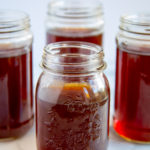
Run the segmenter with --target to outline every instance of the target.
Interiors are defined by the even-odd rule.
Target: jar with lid
[[[53,0],[49,3],[48,8],[48,12],[46,22],[46,42],[47,44],[55,42],[64,41],[82,41],[89,42],[102,46],[103,44],[103,37],[104,23],[102,5],[99,1],[100,0],[95,0],[93,4],[93,0]]]
[[[120,29],[117,38],[117,49],[116,72],[116,80],[115,103],[115,107],[114,120],[113,124],[114,128],[119,135],[127,140],[134,142],[142,143],[146,143],[150,142],[150,83],[150,71],[149,67],[150,61],[150,15],[146,14],[129,14],[121,17]]]
[[[0,139],[15,138],[24,135],[29,129],[33,123],[33,115],[32,106],[33,108],[32,99],[32,34],[30,30],[29,20],[29,16],[25,13],[19,11],[3,10],[0,13]]]
[[[45,47],[42,59],[42,65],[43,71],[38,81],[36,91],[36,130],[37,146],[38,150],[56,149],[79,150],[106,150],[107,146],[108,139],[109,125],[109,100],[110,96],[109,85],[106,77],[102,70],[106,67],[106,65],[103,59],[104,54],[101,48],[97,45],[84,42],[59,42],[53,43]]]

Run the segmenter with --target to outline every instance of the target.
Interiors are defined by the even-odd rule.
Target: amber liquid
[[[107,146],[108,138],[108,99],[100,100],[100,98],[96,98],[91,89],[88,87],[81,84],[69,84],[60,89],[57,87],[52,87],[49,89],[43,89],[43,91],[50,94],[43,96],[47,99],[40,99],[37,94],[37,125],[36,129],[37,139],[37,146],[38,150],[59,150],[57,149],[64,150],[106,150]],[[58,91],[59,95],[60,96],[56,96]]]
[[[102,46],[103,34],[101,33],[96,33],[92,34],[93,32],[93,30],[91,29],[82,28],[80,29],[58,29],[55,31],[47,31],[47,42],[46,42],[47,44],[56,42],[67,41],[77,41],[88,42],[96,44]]]
[[[114,128],[117,132],[120,135],[126,139],[131,141],[138,142],[150,142],[150,66],[149,68],[150,62],[150,55],[144,55],[122,51],[122,49],[117,49],[117,53],[116,74],[116,82],[115,103]]]
[[[28,129],[32,126],[33,122],[33,117],[32,106],[33,108],[32,99],[32,51],[25,53],[10,57],[0,57],[0,138],[12,138],[21,136],[26,133]],[[24,51],[26,50],[21,50]]]

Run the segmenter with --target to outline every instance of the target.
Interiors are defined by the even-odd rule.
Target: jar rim
[[[145,26],[150,26],[150,13],[140,13],[136,14],[125,14],[121,16],[120,20],[122,23],[126,23],[134,25]]]
[[[59,42],[48,44],[44,49],[42,60],[42,64],[41,65],[43,68],[47,68],[49,70],[58,72],[75,73],[84,73],[91,72],[99,70],[103,70],[106,66],[106,65],[103,59],[104,57],[103,49],[99,46],[98,45],[86,42],[70,41],[66,41],[64,42]],[[67,68],[66,70],[63,68]]]
[[[17,21],[24,19],[28,19],[29,15],[26,13],[22,11],[16,10],[0,10],[0,23],[10,22],[14,21],[12,22]]]
[[[30,22],[29,15],[26,13],[22,11],[14,10],[0,10],[0,33],[7,33],[20,31],[25,30],[30,28]]]
[[[59,42],[51,43],[47,45],[44,47],[44,51],[51,55],[52,56],[58,56],[57,52],[60,52],[60,49],[59,48],[82,48],[86,49],[84,48],[89,49],[95,51],[96,53],[90,54],[88,57],[94,58],[95,57],[99,54],[98,53],[101,53],[102,58],[104,56],[102,47],[99,46],[95,44],[86,42],[74,41],[62,41],[64,42]],[[63,55],[59,55],[59,57],[66,57]],[[56,50],[55,54],[52,50],[53,50],[56,49]],[[71,56],[66,56],[69,57]]]
[[[122,15],[120,19],[120,23],[119,27],[121,31],[133,34],[133,38],[135,34],[136,35],[140,35],[140,37],[137,38],[143,38],[142,36],[146,36],[148,35],[149,37],[150,33],[150,14],[148,13],[138,13],[136,14],[128,14]]]
[[[76,18],[80,19],[87,18],[95,16],[101,16],[103,15],[102,8],[102,3],[99,1],[95,2],[97,3],[92,3],[92,1],[89,1],[89,4],[88,1],[83,5],[79,3],[81,1],[75,2],[77,1],[74,1],[70,3],[68,2],[70,1],[56,0],[52,0],[48,5],[48,15],[50,15],[63,18],[78,19]]]

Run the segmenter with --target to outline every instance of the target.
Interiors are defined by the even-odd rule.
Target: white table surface
[[[104,50],[106,55],[105,59],[108,65],[106,72],[106,74],[109,80],[111,88],[111,117],[112,119],[114,100],[114,94],[115,60],[115,36],[117,32],[118,28],[119,20],[120,15],[127,12],[150,12],[150,1],[148,0],[102,0],[104,6],[105,22],[105,39]],[[34,62],[34,87],[35,87],[37,79],[41,71],[39,68],[39,64],[41,59],[42,50],[45,44],[45,35],[44,22],[46,13],[47,3],[51,0],[0,0],[0,9],[15,9],[22,10],[26,12],[30,15],[31,21],[32,29],[34,36],[33,58]],[[11,141],[4,142],[0,141],[0,150],[36,150],[35,134],[34,130],[35,132],[34,126],[25,136],[19,139]],[[129,143],[119,137],[113,130],[111,126],[110,127],[110,138],[109,143],[108,150],[150,150],[150,145],[139,145],[137,144]]]

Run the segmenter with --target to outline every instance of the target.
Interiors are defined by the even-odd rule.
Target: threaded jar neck
[[[0,34],[4,34],[18,32],[25,30],[29,30],[30,26],[30,21],[29,17],[26,13],[18,11],[10,10],[0,10]]]
[[[81,19],[87,17],[99,16],[103,15],[102,8],[102,4],[98,1],[97,0],[94,4],[91,0],[73,0],[53,0],[49,3],[48,8],[48,15],[53,15],[57,17],[62,17],[72,19],[70,18],[74,19],[81,18]]]
[[[92,27],[103,26],[104,22],[103,17],[103,11],[102,4],[98,1],[100,0],[95,0],[94,4],[93,1],[94,0],[53,0],[49,3],[48,8],[47,22],[52,23],[52,22],[56,24],[56,26],[61,24],[61,26],[71,25],[73,28],[73,26],[77,28],[78,27],[87,27],[85,26]]]
[[[2,57],[2,54],[11,56],[10,51],[8,50],[12,50],[14,55],[14,51],[17,49],[23,48],[26,47],[31,46],[32,42],[32,33],[30,30],[30,21],[29,16],[25,13],[21,11],[11,10],[0,10],[0,54]]]
[[[42,64],[41,64],[43,68],[52,72],[66,74],[82,74],[95,72],[99,70],[103,70],[106,66],[106,65],[103,59],[104,58],[104,54],[102,48],[94,44],[83,42],[75,42],[69,41],[71,42],[60,42],[54,43],[47,45],[44,49],[42,60]]]
[[[150,55],[150,14],[145,14],[141,13],[143,14],[131,14],[123,15],[120,20],[120,29],[117,35],[117,44],[120,48],[121,49],[128,52],[141,55]]]
[[[123,15],[120,20],[120,30],[122,30],[128,32],[137,34],[150,35],[150,14],[126,14],[128,15]]]

